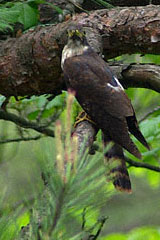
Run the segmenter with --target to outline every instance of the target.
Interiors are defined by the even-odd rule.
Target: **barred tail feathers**
[[[107,180],[112,181],[116,189],[122,192],[132,193],[130,192],[132,192],[130,179],[129,176],[126,165],[123,152],[122,147],[117,144],[114,144],[112,148],[105,154],[105,162],[107,166]]]

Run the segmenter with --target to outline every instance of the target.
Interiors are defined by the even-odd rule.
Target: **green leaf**
[[[46,1],[44,0],[28,0],[27,3],[33,3],[38,5],[41,4],[46,3]]]
[[[129,240],[156,240],[160,239],[160,231],[159,233],[158,229],[149,227],[141,227],[143,228],[139,228],[135,230],[134,230],[130,233],[128,238],[126,239]]]
[[[44,104],[45,106],[46,100],[46,98],[43,94],[42,96],[36,97],[35,96],[35,100],[37,103],[37,108],[39,109],[43,108]]]
[[[39,14],[37,10],[36,9],[31,7],[29,4],[25,3],[22,3],[18,2],[20,3],[15,4],[14,9],[19,10],[20,12],[20,14],[17,20],[24,25],[24,29],[27,29],[33,26],[37,25],[38,21]]]
[[[13,27],[10,25],[9,24],[0,22],[0,31],[4,31],[8,29],[13,30]]]
[[[160,238],[160,232],[158,228],[154,227],[150,227],[146,226],[148,227],[144,227],[138,228],[133,230],[127,234],[118,234],[120,233],[114,234],[110,234],[109,236],[100,238],[100,240],[159,240]]]
[[[130,54],[132,55],[126,54],[122,55],[115,58],[114,60],[120,61],[124,61],[123,62],[128,64],[129,63],[153,63],[158,65],[160,64],[160,60],[159,55],[149,54],[147,54],[143,56],[141,54],[137,53],[135,54]]]
[[[149,119],[146,120],[141,123],[140,126],[142,131],[145,136],[145,137],[154,136],[156,137],[159,133],[160,135],[160,116],[159,116]]]
[[[29,113],[27,116],[29,120],[35,120],[39,113],[39,111],[37,109],[36,111]]]
[[[160,64],[160,60],[159,55],[147,54],[141,58],[141,63],[149,63]]]
[[[13,30],[13,27],[9,24],[17,22],[18,16],[19,16],[19,12],[18,10],[14,10],[7,8],[0,8],[0,30],[3,31],[6,29],[10,29]]]
[[[52,108],[53,107],[63,107],[65,103],[66,96],[67,95],[63,93],[60,95],[56,96],[53,100],[48,103],[47,108],[48,109]]]
[[[22,213],[21,215],[16,212],[9,216],[11,217],[6,216],[2,216],[0,222],[0,228],[1,240],[10,240],[17,239],[18,232],[21,230],[21,227],[26,226],[29,222],[30,213],[26,211],[27,212]]]
[[[38,6],[39,4],[43,4],[47,1],[41,0],[29,0],[25,3],[28,3],[29,6],[37,10],[38,10]]]
[[[42,118],[46,118],[50,117],[53,113],[54,112],[54,108],[50,109],[47,109],[43,112],[42,117]]]
[[[9,23],[13,23],[17,21],[19,15],[19,11],[17,10],[13,10],[7,9],[9,10],[5,9],[0,9],[0,21],[5,21]]]
[[[0,107],[1,107],[6,98],[5,96],[0,96]]]

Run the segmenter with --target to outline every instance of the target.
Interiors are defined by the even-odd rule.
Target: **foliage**
[[[44,4],[48,5],[54,9],[58,14],[63,15],[63,10],[59,7],[45,0],[21,0],[17,1],[10,1],[6,3],[0,4],[0,31],[6,31],[11,30],[13,31],[14,24],[16,23],[20,23],[23,25],[23,29],[26,30],[30,28],[39,24],[39,15],[40,15],[38,7],[40,4]],[[98,0],[90,0],[95,2],[99,5],[108,8],[114,7],[108,2],[110,1]]]
[[[8,29],[13,30],[13,27],[16,22],[21,23],[23,26],[24,30],[26,30],[31,27],[36,26],[39,22],[39,13],[38,6],[43,3],[47,4],[54,8],[59,14],[62,14],[63,13],[61,9],[57,6],[54,5],[50,3],[48,3],[44,0],[28,0],[24,1],[16,1],[8,2],[5,4],[0,4],[0,31],[7,31]]]
[[[33,2],[38,5],[34,5],[30,4],[34,1],[29,1],[21,2],[9,2],[5,4],[1,4],[0,7],[0,30],[3,31],[8,29],[9,28],[13,30],[13,24],[17,22],[18,22],[24,25],[24,29],[26,29],[37,24],[38,22],[38,12],[37,8],[39,3],[36,1]]]
[[[160,62],[160,59],[158,55],[149,54],[143,55],[142,55],[138,53],[137,54],[133,54],[131,55],[125,54],[121,56],[116,57],[114,60],[120,61],[124,61],[123,62],[128,64],[129,63],[151,63],[158,64],[159,66]]]
[[[90,234],[96,234],[98,228],[100,223],[98,219],[101,216],[100,211],[109,197],[114,193],[109,191],[111,189],[105,180],[104,176],[105,170],[103,165],[101,148],[93,157],[86,154],[82,157],[75,153],[74,158],[72,153],[73,149],[71,138],[71,128],[76,116],[80,109],[78,103],[72,99],[72,110],[67,102],[68,94],[64,92],[49,102],[45,96],[37,97],[33,97],[29,99],[22,99],[17,102],[13,97],[8,106],[13,111],[18,111],[20,115],[24,116],[32,121],[41,121],[45,123],[52,116],[58,112],[57,118],[62,120],[55,123],[56,138],[50,141],[46,138],[41,140],[36,148],[35,156],[45,179],[48,183],[47,190],[41,189],[37,196],[34,197],[35,201],[34,204],[25,196],[25,202],[20,205],[23,210],[26,205],[25,215],[21,214],[19,208],[15,211],[12,210],[12,206],[7,207],[6,215],[1,219],[0,227],[6,225],[6,229],[2,227],[0,231],[5,240],[9,233],[12,237],[19,233],[20,228],[30,221],[30,239],[37,239],[37,234],[41,235],[43,240],[48,238],[46,237],[52,236],[56,239],[83,239]],[[152,114],[152,115],[140,124],[141,129],[147,139],[152,146],[153,150],[148,153],[134,138],[134,140],[143,153],[144,161],[153,165],[157,165],[157,159],[160,153],[157,139],[160,135],[159,129],[160,119],[157,111]],[[146,177],[151,185],[156,188],[159,184],[159,174],[147,170],[131,168],[131,173],[140,176]],[[60,210],[60,215],[55,229],[53,229],[53,217],[57,207],[58,200],[65,187],[65,192]],[[84,209],[86,209],[85,216],[86,226],[82,230],[83,216]],[[124,239],[131,239],[126,235],[117,235]],[[41,229],[38,228],[39,216],[41,216]],[[8,225],[6,223],[8,220],[8,210],[10,213],[10,221]],[[101,144],[100,135],[97,139],[97,145]],[[65,171],[64,161],[69,162]],[[31,208],[33,208],[31,217],[28,211]],[[114,235],[105,239],[114,239]],[[69,227],[75,222],[74,228]],[[129,94],[134,96],[134,91]],[[75,163],[73,167],[71,160]],[[15,224],[15,218],[16,220],[19,224]],[[152,97],[155,95],[152,91]],[[66,117],[71,115],[71,118]],[[69,121],[66,123],[66,118]],[[60,158],[62,161],[60,165]],[[129,155],[131,159],[133,157]]]
[[[107,237],[101,238],[101,240],[156,240],[160,239],[160,229],[155,227],[141,227],[143,228],[139,228],[135,229],[132,231],[126,234],[111,234],[111,235]]]
[[[87,154],[79,154],[77,148],[77,137],[71,137],[71,108],[73,100],[73,95],[68,95],[67,106],[65,119],[68,119],[62,125],[60,121],[56,122],[55,135],[55,139],[50,142],[44,140],[43,149],[41,145],[41,153],[39,147],[37,154],[41,170],[43,173],[43,177],[47,183],[40,194],[35,198],[30,221],[29,239],[37,239],[38,235],[42,239],[47,239],[50,237],[56,239],[79,239],[92,234],[96,234],[98,227],[102,220],[98,220],[102,206],[106,203],[106,199],[111,195],[107,190],[107,186],[104,174],[105,170],[102,159],[102,154],[98,153],[93,157],[92,157]],[[12,240],[15,233],[16,236],[19,229],[19,222],[21,222],[21,227],[24,223],[20,219],[24,220],[28,215],[28,207],[32,207],[27,199],[20,204],[21,211],[27,203],[27,207],[28,205],[25,217],[17,208],[17,214],[14,213],[11,218],[12,221],[7,225],[5,229],[1,228],[1,236],[4,236],[3,240],[7,239],[5,236],[11,232]],[[18,225],[13,223],[13,219],[17,218],[18,215]],[[75,228],[71,227],[74,221],[75,223]],[[39,229],[39,223],[41,227]]]
[[[142,153],[143,157],[143,162],[147,163],[152,165],[159,166],[160,152],[159,140],[160,138],[160,110],[154,112],[150,115],[143,121],[140,123],[140,127],[143,134],[147,140],[150,145],[151,149],[152,150],[148,151],[140,144],[138,140],[133,137],[133,140],[136,144]],[[128,89],[127,92],[131,99],[137,116],[139,120],[145,116],[146,112],[150,112],[151,111],[155,108],[156,110],[158,100],[159,98],[159,94],[149,90],[143,89]],[[146,177],[146,179],[152,186],[153,187],[158,187],[160,178],[159,173],[152,171],[145,170],[141,168],[132,168],[132,169],[131,173],[137,176],[141,176]],[[134,160],[136,159],[131,155],[126,152],[127,156]],[[147,95],[147,99],[143,97]]]

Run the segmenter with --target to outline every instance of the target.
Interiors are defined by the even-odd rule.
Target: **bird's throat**
[[[75,45],[71,46],[67,44],[64,48],[62,53],[61,66],[63,70],[63,66],[66,59],[72,57],[84,54],[89,48],[89,46],[79,45]]]

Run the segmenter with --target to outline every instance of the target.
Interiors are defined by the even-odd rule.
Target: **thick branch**
[[[160,66],[152,64],[128,64],[130,65],[122,64],[118,64],[117,66],[115,65],[111,65],[111,67],[113,71],[117,76],[124,88],[134,87],[141,88],[146,88],[154,90],[158,92],[160,92]]]
[[[95,126],[96,125],[94,125],[87,121],[83,121],[78,124],[77,125],[74,131],[73,135],[76,135],[78,138],[78,152],[82,154],[83,155],[86,150],[86,149],[91,147],[95,139],[96,133],[97,135],[97,130]]]
[[[151,4],[156,5],[160,5],[159,0],[113,0],[109,1],[113,6],[145,6]],[[94,9],[104,8],[103,5],[96,3],[96,1],[91,1],[85,0],[83,5],[82,5],[85,9],[89,10]],[[108,2],[107,0],[103,0],[107,2]]]
[[[113,0],[111,1],[114,6],[143,6],[151,4],[155,5],[159,5],[159,0],[128,0],[130,1],[126,0]]]
[[[61,53],[67,39],[66,34],[66,30],[70,24],[80,24],[86,29],[89,42],[96,51],[102,51],[106,58],[111,58],[126,53],[133,53],[137,52],[159,54],[160,52],[159,32],[160,26],[160,6],[155,6],[152,5],[144,7],[116,8],[109,10],[100,10],[94,11],[89,14],[83,13],[74,16],[68,21],[55,25],[45,27],[39,26],[36,28],[30,30],[19,38],[15,39],[10,39],[0,44],[0,93],[6,96],[19,95],[23,96],[28,95],[38,95],[46,93],[51,93],[58,94],[63,87],[63,82],[62,73],[60,65]],[[134,80],[134,74],[131,79]],[[132,87],[135,84],[130,83]]]

